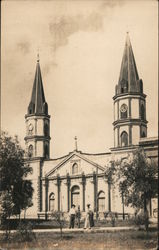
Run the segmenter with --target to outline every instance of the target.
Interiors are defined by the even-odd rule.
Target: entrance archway
[[[76,208],[80,205],[80,190],[79,186],[76,185],[72,187],[71,192],[71,207],[73,204],[77,207]]]
[[[98,211],[100,212],[104,212],[105,210],[105,195],[104,191],[100,191],[98,194]]]
[[[53,193],[52,192],[49,196],[49,211],[54,211],[55,209],[55,194]]]

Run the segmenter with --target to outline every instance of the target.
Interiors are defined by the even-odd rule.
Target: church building
[[[74,151],[57,159],[50,159],[50,116],[48,110],[48,105],[45,98],[39,60],[38,58],[37,63],[31,98],[25,118],[26,128],[26,134],[25,139],[27,155],[27,160],[33,169],[31,177],[34,189],[33,198],[33,206],[27,210],[27,216],[33,218],[49,218],[52,211],[63,211],[67,215],[73,203],[80,208],[81,213],[84,214],[86,209],[86,205],[90,204],[94,212],[98,212],[99,217],[103,218],[104,212],[112,211],[120,214],[127,213],[133,213],[132,209],[124,206],[122,197],[119,194],[118,189],[109,182],[105,172],[107,168],[111,165],[113,161],[118,159],[127,158],[128,154],[141,147],[144,149],[148,157],[158,160],[158,137],[148,138],[147,133],[146,106],[146,96],[143,91],[143,82],[139,77],[132,48],[128,34],[127,34],[118,84],[114,86],[115,90],[115,94],[113,98],[114,108],[114,120],[113,124],[114,136],[114,146],[110,148],[109,152],[95,154],[80,152],[77,147],[77,138],[75,137],[76,146]],[[150,205],[150,216],[154,207],[153,200]]]

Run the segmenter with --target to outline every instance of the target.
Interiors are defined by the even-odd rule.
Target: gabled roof
[[[35,76],[33,86],[32,92],[31,99],[28,109],[28,114],[37,114],[35,115],[42,114],[48,114],[48,106],[45,100],[45,97],[44,92],[42,79],[40,66],[39,59],[37,61]]]
[[[77,151],[73,151],[73,152],[68,155],[68,156],[63,159],[47,173],[46,173],[45,177],[49,177],[53,172],[57,170],[65,164],[72,158],[75,156],[76,156],[90,164],[98,168],[103,171],[105,171],[105,167],[102,166],[89,159],[79,152]]]

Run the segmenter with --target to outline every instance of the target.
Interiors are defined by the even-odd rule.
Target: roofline
[[[66,155],[56,158],[50,160],[58,160],[66,157],[70,155],[74,152],[81,153],[79,154],[86,155],[90,155],[94,156],[99,155],[105,155],[109,154],[107,155],[111,154],[111,152],[99,153],[85,153],[81,151],[77,150],[73,150],[75,151],[70,152]]]
[[[100,169],[103,171],[105,170],[104,167],[103,167],[96,163],[88,159],[86,159],[79,154],[80,152],[81,151],[76,151],[76,150],[72,152],[71,151],[71,155],[70,153],[67,158],[66,158],[51,170],[44,176],[50,177],[48,176],[54,172],[54,171],[67,162],[67,160],[69,160],[74,154],[77,155],[77,156],[91,164]]]
[[[32,117],[36,116],[36,118],[40,117],[44,118],[42,117],[49,118],[52,116],[48,115],[47,115],[44,113],[39,114],[38,112],[38,114],[34,113],[35,114],[27,114],[26,113],[25,118]]]
[[[147,95],[143,94],[145,93],[133,92],[129,92],[131,93],[128,92],[126,93],[121,93],[114,96],[113,95],[113,100],[117,99],[119,97],[127,96],[131,96],[135,95],[141,97],[139,96],[146,98]]]

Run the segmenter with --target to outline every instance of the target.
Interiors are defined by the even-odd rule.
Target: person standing
[[[92,210],[90,208],[89,213],[89,217],[90,227],[94,227],[94,214]]]
[[[90,229],[91,228],[90,225],[90,204],[87,204],[86,214],[84,226],[84,229],[89,228]]]
[[[69,212],[70,221],[69,228],[74,228],[75,220],[75,215],[76,213],[75,209],[75,205],[73,204]]]

